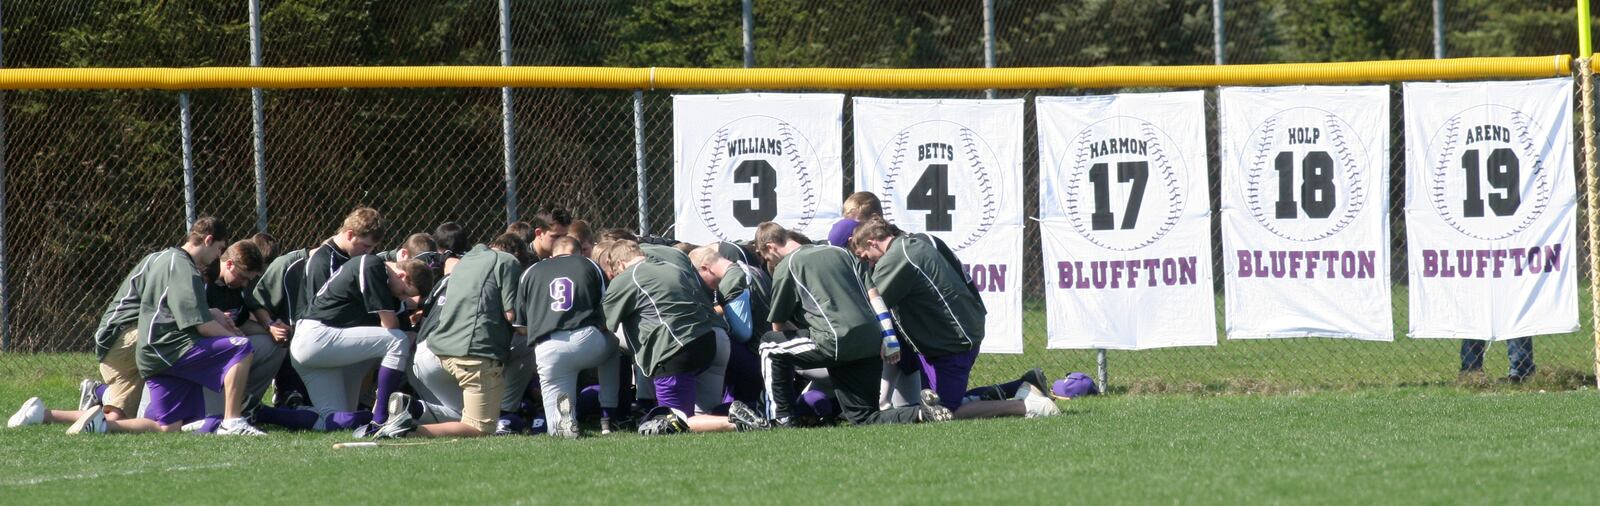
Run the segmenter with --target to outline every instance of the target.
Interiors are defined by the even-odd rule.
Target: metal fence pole
[[[634,139],[637,177],[637,195],[639,215],[639,235],[649,234],[650,227],[648,206],[646,150],[645,146],[645,122],[643,104],[643,90],[635,90],[633,96],[633,112],[635,135]]]
[[[180,111],[180,128],[185,210],[186,227],[192,227],[197,218],[196,199],[194,181],[192,147],[190,94],[187,90],[179,93]]]
[[[257,228],[258,232],[266,233],[268,224],[266,183],[265,182],[264,109],[263,90],[259,88],[251,88],[253,158],[256,200]],[[259,0],[249,0],[250,64],[253,68],[262,66],[260,9]]]
[[[515,122],[513,103],[513,91],[511,87],[503,87],[501,91],[502,109],[503,150],[506,194],[505,198],[506,214],[508,224],[518,220],[515,161],[516,157]],[[510,0],[500,0],[499,5],[500,37],[500,58],[502,66],[512,66],[511,15]]]
[[[1444,6],[1444,0],[1433,0],[1432,4],[1433,14],[1434,58],[1439,59],[1445,58]]]
[[[984,0],[983,5],[984,39],[983,43],[984,49],[985,68],[994,68],[996,63],[995,44],[996,29],[995,20],[995,0]],[[987,89],[985,92],[986,98],[991,99],[996,98],[996,89]]]
[[[10,300],[7,282],[8,265],[6,251],[4,210],[5,206],[5,185],[6,163],[8,151],[7,146],[5,119],[5,94],[0,91],[0,352],[8,352],[10,348],[9,306]],[[0,68],[4,68],[3,57],[3,44],[0,44]],[[4,22],[0,22],[2,28]]]
[[[1213,0],[1214,61],[1216,65],[1222,65],[1226,64],[1225,49],[1224,8],[1224,0]]]
[[[744,64],[744,68],[753,68],[755,65],[755,52],[753,31],[754,27],[753,12],[753,0],[743,0],[743,26],[742,30],[743,34]]]

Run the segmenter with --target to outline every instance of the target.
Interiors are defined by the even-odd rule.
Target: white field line
[[[235,463],[219,463],[215,464],[188,466],[177,466],[159,469],[147,468],[112,471],[36,477],[17,480],[0,482],[0,487],[13,486],[28,486],[64,480],[85,480],[116,476],[126,476],[147,473],[220,469],[234,467]]]

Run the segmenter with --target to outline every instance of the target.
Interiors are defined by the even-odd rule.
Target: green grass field
[[[9,503],[217,503],[676,503],[745,501],[818,504],[925,503],[1377,503],[1502,504],[1585,503],[1600,495],[1600,483],[1586,477],[1600,445],[1595,391],[1505,392],[1431,387],[1269,396],[1237,395],[1208,396],[1172,395],[1114,396],[1063,402],[1068,415],[1050,419],[967,421],[917,426],[793,430],[753,434],[684,435],[649,439],[631,435],[571,440],[518,436],[377,449],[332,450],[340,435],[275,433],[259,439],[182,435],[65,436],[60,426],[0,430],[0,502]],[[0,396],[9,407],[19,394],[8,385]],[[69,396],[60,391],[49,400],[64,403]]]
[[[1330,340],[1222,341],[1215,347],[1109,353],[1113,395],[1061,403],[1068,415],[1051,419],[966,421],[924,426],[814,429],[751,434],[689,435],[650,439],[626,435],[570,441],[521,436],[380,449],[332,450],[347,435],[278,433],[252,440],[184,435],[64,436],[62,426],[0,430],[0,503],[174,502],[367,503],[574,503],[758,501],[762,503],[1254,503],[1587,503],[1600,496],[1600,482],[1584,478],[1600,446],[1586,296],[1580,333],[1535,338],[1540,373],[1527,384],[1497,384],[1506,367],[1504,346],[1491,346],[1484,375],[1457,377],[1457,342],[1404,338],[1404,312],[1397,314],[1395,343]],[[94,358],[86,354],[0,354],[0,416],[8,415],[28,396],[41,395],[54,407],[75,401],[77,379],[95,375]],[[1016,356],[985,355],[974,372],[974,383],[1011,379],[1025,368],[1042,364],[1052,376],[1095,369],[1093,350],[1044,350],[1044,316],[1036,308],[1026,313],[1028,354]]]

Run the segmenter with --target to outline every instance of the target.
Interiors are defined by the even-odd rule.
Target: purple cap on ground
[[[1052,387],[1053,393],[1059,397],[1072,398],[1080,396],[1097,394],[1098,390],[1094,382],[1087,374],[1079,372],[1075,372],[1070,374],[1065,378],[1055,381]]]
[[[858,220],[844,218],[834,224],[829,233],[828,240],[830,244],[836,246],[848,249],[848,242],[853,232],[859,224]]]

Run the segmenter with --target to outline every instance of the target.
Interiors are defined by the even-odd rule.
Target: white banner
[[[1220,91],[1223,262],[1225,277],[1225,323],[1229,339],[1327,337],[1380,341],[1393,341],[1388,214],[1389,177],[1389,87],[1291,87],[1271,88],[1225,88]]]
[[[1560,78],[1530,81],[1465,83],[1404,83],[1407,177],[1406,214],[1410,299],[1410,336],[1417,338],[1448,338],[1493,340],[1578,331],[1574,217],[1576,212],[1572,142],[1572,80]]]
[[[876,193],[882,201],[886,220],[909,232],[928,232],[942,239],[962,259],[964,272],[979,289],[988,312],[982,353],[1023,353],[1022,294],[1023,285],[1022,240],[1023,195],[1022,190],[1023,100],[907,100],[854,98],[856,190]]]
[[[677,239],[698,244],[727,240],[753,240],[756,225],[771,220],[814,238],[826,237],[830,226],[838,220],[841,207],[842,171],[841,163],[843,94],[739,94],[731,95],[674,95],[674,190]]]
[[[1040,152],[1041,226],[1050,348],[1140,349],[1217,344],[1212,274],[1203,91],[1078,97],[1041,97],[1036,100]]]

